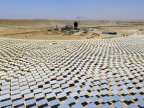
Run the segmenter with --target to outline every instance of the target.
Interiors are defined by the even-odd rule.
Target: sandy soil
[[[99,36],[92,37],[92,33],[87,33],[81,36],[79,36],[63,35],[62,33],[48,32],[47,30],[52,27],[56,27],[56,24],[58,27],[62,27],[68,24],[71,25],[73,24],[73,21],[59,21],[41,20],[0,20],[0,37],[9,38],[28,39],[33,39],[52,40],[78,40],[85,39],[98,38],[108,38],[112,36],[108,35],[99,34]],[[144,34],[144,22],[142,21],[131,22],[125,21],[126,22],[119,21],[115,22],[109,21],[81,21],[79,27],[89,29],[87,28],[97,29],[98,32],[108,31],[117,32],[118,34],[118,36],[125,36],[133,34],[133,29],[137,29],[139,30],[139,34]]]

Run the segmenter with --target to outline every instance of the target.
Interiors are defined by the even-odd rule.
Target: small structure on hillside
[[[113,35],[117,35],[117,32],[102,32],[102,34],[106,34]]]
[[[62,30],[60,31],[70,31],[74,28],[70,25],[66,25],[60,29]]]

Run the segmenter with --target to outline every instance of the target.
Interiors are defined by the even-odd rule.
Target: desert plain
[[[26,20],[0,20],[0,37],[7,38],[27,39],[49,40],[78,40],[96,38],[106,38],[113,37],[113,36],[102,34],[102,32],[117,32],[117,35],[120,36],[127,36],[135,33],[136,30],[139,35],[144,34],[144,21],[100,21],[84,20],[80,21],[79,26],[80,29],[84,29],[89,31],[81,35],[77,36],[70,35],[70,33],[58,31],[53,31],[55,30],[48,31],[48,30],[53,28],[54,29],[57,25],[59,29],[59,30],[66,25],[70,25],[73,26],[73,22],[75,21],[67,20]],[[92,36],[93,34],[94,33],[100,34],[97,36]]]

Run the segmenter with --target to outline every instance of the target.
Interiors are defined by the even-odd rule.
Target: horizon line
[[[0,18],[0,20],[46,20],[53,21],[51,20],[56,21],[73,21],[78,19],[55,19],[41,18]],[[141,19],[81,19],[81,21],[144,21],[144,18],[143,20]]]

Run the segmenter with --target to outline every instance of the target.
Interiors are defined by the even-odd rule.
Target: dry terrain
[[[129,35],[134,34],[135,30],[139,31],[138,32],[138,34],[144,34],[144,22],[142,21],[129,22],[127,21],[85,21],[81,21],[79,25],[80,30],[82,28],[83,28],[90,31],[89,32],[82,35],[76,36],[72,36],[67,33],[58,32],[52,31],[48,31],[48,29],[54,28],[57,26],[60,28],[65,26],[66,25],[73,25],[73,21],[60,21],[42,20],[0,20],[0,37],[7,38],[29,39],[51,40],[79,40],[83,39],[100,38],[105,38],[114,37],[125,36]],[[100,33],[104,31],[116,32],[118,33],[117,36],[115,36],[107,35]],[[100,34],[97,36],[93,36],[93,32],[91,32],[92,30],[98,34]]]

